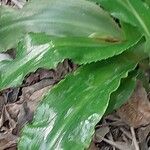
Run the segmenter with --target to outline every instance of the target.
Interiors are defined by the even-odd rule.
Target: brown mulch
[[[66,59],[63,63],[59,63],[56,69],[48,69],[40,68],[35,72],[28,74],[25,78],[21,86],[19,87],[6,89],[0,92],[0,150],[17,150],[17,143],[20,135],[20,131],[25,124],[32,121],[34,113],[39,103],[42,99],[43,95],[48,92],[49,89],[56,84],[61,80],[69,73],[77,69],[78,66]],[[150,103],[145,90],[141,82],[138,80],[136,88],[134,92],[126,104],[125,104],[119,109],[115,112],[105,117],[96,125],[95,129],[95,133],[92,141],[90,145],[89,150],[148,150],[150,147]]]
[[[96,127],[95,134],[93,138],[93,140],[90,146],[89,150],[146,150],[150,149],[150,102],[148,98],[147,99],[147,94],[142,84],[138,80],[136,88],[132,95],[126,104],[125,104],[115,112],[105,117],[100,121]]]
[[[22,86],[14,88],[10,88],[2,91],[0,93],[0,150],[7,150],[11,148],[16,149],[17,149],[17,142],[19,138],[20,134],[20,131],[25,124],[32,121],[35,110],[42,99],[43,95],[48,92],[49,89],[61,80],[69,73],[73,71],[77,68],[77,65],[73,64],[71,61],[66,59],[63,63],[59,63],[56,69],[45,69],[41,68],[37,70],[37,71],[26,76],[24,81],[23,82]]]

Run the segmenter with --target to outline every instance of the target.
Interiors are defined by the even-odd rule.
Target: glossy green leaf
[[[88,147],[92,136],[94,132],[94,126],[104,114],[108,104],[111,93],[117,89],[120,83],[121,78],[127,77],[128,72],[134,69],[137,63],[132,59],[132,53],[128,53],[120,56],[111,58],[111,59],[100,62],[89,64],[82,67],[77,70],[73,75],[69,75],[66,79],[52,89],[43,100],[41,104],[38,107],[36,114],[32,123],[26,126],[23,130],[20,142],[19,143],[19,150],[49,150],[53,149],[60,150],[83,150]]]
[[[136,34],[135,39],[131,40],[130,39],[125,41],[119,42],[118,43],[104,42],[103,40],[91,38],[83,38],[79,37],[69,38],[66,37],[62,38],[47,36],[44,34],[31,34],[26,36],[25,40],[18,45],[18,48],[16,53],[17,55],[15,60],[10,61],[6,63],[6,65],[1,66],[0,64],[1,72],[0,89],[4,89],[4,88],[12,86],[16,86],[21,83],[24,77],[29,73],[41,67],[50,68],[55,68],[58,63],[62,61],[66,58],[72,59],[75,63],[80,64],[84,64],[94,62],[108,58],[119,54],[133,46],[140,40],[141,36],[139,36],[138,39]]]
[[[0,6],[0,51],[6,50],[15,46],[20,39],[25,33],[34,32],[44,32],[47,34],[60,37],[95,37],[104,39],[109,38],[114,39],[119,41],[123,39],[121,30],[119,28],[111,17],[98,6],[94,3],[84,0],[45,0],[44,2],[40,0],[32,0],[32,1],[27,3],[27,4],[24,8],[20,10],[16,10],[12,8],[4,6]]]
[[[133,92],[135,88],[136,82],[136,77],[127,77],[127,78],[122,80],[121,84],[117,90],[113,93],[112,94],[110,98],[109,104],[107,109],[105,115],[107,115],[113,111],[117,109],[125,103],[129,99]]]
[[[148,0],[143,0],[143,3],[144,1],[147,8],[148,6],[150,10],[150,1]]]
[[[111,15],[125,22],[130,23],[133,25],[138,27],[142,34],[143,33],[147,39],[146,48],[146,50],[149,54],[150,52],[150,18],[150,11],[149,7],[148,7],[140,0],[98,0],[103,7],[111,13]]]

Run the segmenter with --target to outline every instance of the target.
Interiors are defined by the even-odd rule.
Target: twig
[[[23,6],[21,3],[16,0],[11,0],[20,10]]]
[[[130,127],[131,132],[133,139],[133,141],[132,139],[135,149],[136,150],[140,150],[139,147],[139,146],[136,139],[135,132],[133,127]]]
[[[132,138],[131,134],[126,131],[125,130],[124,128],[120,128],[120,129],[123,133],[124,134],[130,139],[132,140]]]
[[[124,150],[121,145],[117,144],[114,142],[105,138],[103,138],[103,142],[104,141],[109,144],[119,149],[120,150]]]
[[[104,142],[105,142],[115,147],[120,150],[126,150],[122,148],[122,145],[117,144],[114,142],[105,138],[101,136],[100,136]],[[97,140],[96,142],[98,142]]]
[[[111,131],[110,134],[110,138],[109,139],[113,141],[114,143],[114,141]],[[114,147],[116,146],[111,146],[113,147],[113,150],[117,149]]]

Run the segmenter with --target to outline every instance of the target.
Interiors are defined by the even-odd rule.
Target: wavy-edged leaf
[[[133,46],[140,40],[141,36],[137,37],[138,35],[139,34],[135,35],[135,39],[129,40],[131,39],[124,41],[115,43],[113,42],[103,41],[102,39],[88,38],[83,38],[79,37],[69,38],[65,37],[61,38],[49,36],[47,36],[44,34],[31,34],[26,36],[25,40],[21,43],[20,43],[18,47],[16,59],[9,62],[8,62],[2,68],[0,64],[1,70],[1,77],[2,77],[0,81],[0,89],[3,89],[7,87],[19,85],[25,76],[25,75],[41,67],[50,68],[55,68],[58,63],[62,61],[66,58],[72,59],[75,63],[80,64],[84,64],[99,61],[119,54]]]
[[[150,31],[149,26],[150,28],[150,23],[149,19],[150,13],[149,9],[147,8],[141,0],[108,0],[98,0],[103,7],[109,11],[110,11],[112,16],[119,18],[119,19],[128,23],[130,23],[136,26],[137,26],[143,30],[146,35],[150,37]]]
[[[87,148],[90,142],[92,134],[94,133],[94,126],[104,114],[109,102],[110,94],[118,88],[121,79],[127,76],[128,72],[134,69],[137,63],[132,59],[132,53],[122,55],[100,62],[89,64],[82,67],[78,70],[72,75],[70,75],[63,81],[52,89],[44,99],[37,109],[35,117],[33,122],[25,127],[22,134],[21,139],[19,143],[19,149],[22,150],[28,149],[29,150],[49,150],[53,149],[70,150],[70,149],[75,150],[79,149],[80,150]]]
[[[96,0],[99,1],[102,6],[109,11],[110,11],[111,15],[125,22],[130,23],[135,26],[136,26],[140,29],[141,33],[143,33],[147,39],[146,48],[146,50],[149,54],[150,52],[149,50],[150,46],[150,41],[149,43],[150,37],[150,11],[149,7],[148,7],[140,0]]]
[[[98,6],[91,2],[84,0],[45,0],[44,2],[40,0],[33,0],[27,3],[27,4],[23,9],[19,10],[12,9],[5,6],[0,6],[0,51],[5,50],[14,46],[15,46],[20,39],[25,33],[34,32],[45,32],[50,35],[62,37],[88,37],[109,38],[114,39],[119,41],[123,39],[123,34],[120,29],[111,17]]]
[[[134,76],[135,77],[129,76],[131,77],[128,77],[122,80],[120,85],[118,89],[113,93],[112,94],[110,98],[109,104],[105,114],[106,114],[106,115],[110,113],[116,109],[117,109],[125,103],[129,99],[133,92],[135,88],[136,84],[136,77]]]

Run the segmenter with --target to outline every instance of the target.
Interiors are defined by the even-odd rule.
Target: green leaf
[[[101,5],[107,10],[111,13],[111,15],[123,21],[131,24],[138,27],[142,34],[143,33],[147,39],[146,47],[146,51],[150,53],[150,46],[149,42],[150,38],[150,12],[149,7],[148,7],[140,0],[98,0]]]
[[[23,130],[20,142],[19,143],[19,149],[22,150],[41,150],[39,149],[46,150],[56,149],[67,150],[82,150],[88,147],[92,136],[94,132],[94,126],[104,114],[109,102],[110,94],[118,88],[121,79],[127,76],[129,71],[133,70],[135,67],[137,62],[132,59],[132,53],[126,54],[111,58],[111,59],[100,62],[89,64],[82,67],[77,70],[73,75],[69,75],[66,79],[61,82],[50,91],[39,106],[36,112],[33,123],[27,125]]]
[[[122,80],[121,83],[121,84],[117,90],[113,93],[112,94],[110,98],[109,104],[105,114],[107,115],[113,111],[117,109],[125,103],[129,99],[135,88],[136,82],[136,77],[130,77],[132,76],[128,77]]]
[[[15,47],[18,42],[23,36],[25,33],[34,32],[44,32],[47,34],[60,37],[91,37],[104,38],[102,39],[109,38],[114,39],[119,41],[123,40],[122,33],[120,29],[111,17],[98,6],[94,3],[83,0],[45,0],[44,2],[40,0],[32,0],[32,1],[27,3],[27,4],[24,8],[20,10],[16,10],[12,8],[4,6],[0,6],[0,51],[6,50],[10,48]]]
[[[141,1],[145,2],[146,7],[150,8],[150,1],[148,0],[143,0]]]
[[[106,42],[100,39],[88,38],[75,38],[77,37],[69,38],[65,37],[61,38],[49,36],[47,36],[44,34],[31,34],[26,36],[25,40],[18,45],[18,48],[16,54],[16,59],[13,60],[6,63],[6,65],[1,65],[0,63],[1,72],[0,89],[4,89],[4,88],[12,86],[16,86],[21,83],[24,77],[29,73],[41,67],[50,68],[55,68],[58,63],[62,61],[66,58],[72,59],[75,63],[80,64],[84,64],[94,62],[108,58],[119,54],[133,46],[140,40],[141,36],[140,35],[137,39],[137,34],[134,40],[128,40],[116,43]]]

